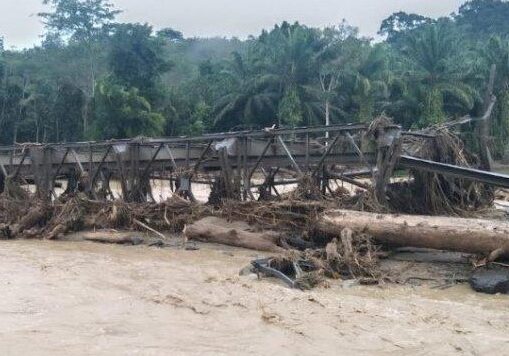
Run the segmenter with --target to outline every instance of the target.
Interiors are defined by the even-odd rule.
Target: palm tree
[[[421,110],[422,116],[419,125],[425,125],[443,122],[446,118],[447,113],[458,115],[471,111],[478,96],[477,92],[463,80],[470,74],[471,68],[467,55],[462,51],[458,39],[448,22],[441,21],[436,24],[427,25],[409,35],[403,48],[403,52],[409,60],[409,69],[405,77],[415,88],[415,95],[419,95],[421,102]],[[444,101],[448,102],[448,111]]]
[[[308,124],[316,122],[323,111],[320,102],[311,86],[313,79],[317,77],[317,64],[315,60],[316,56],[323,44],[319,39],[319,31],[305,27],[297,23],[291,25],[285,22],[281,25],[275,27],[271,32],[263,32],[256,43],[257,61],[256,65],[266,74],[261,77],[264,83],[270,83],[273,92],[279,97],[278,114],[278,120],[280,124],[287,124],[291,126],[296,126],[304,122]]]
[[[234,52],[232,61],[229,69],[223,71],[222,74],[230,84],[232,89],[224,96],[220,98],[213,111],[214,121],[214,126],[221,128],[229,128],[240,125],[247,125],[254,124],[263,125],[270,124],[275,112],[275,102],[277,95],[268,88],[268,83],[263,77],[254,75],[249,67],[239,53]],[[263,119],[264,114],[267,116]]]
[[[388,83],[387,54],[383,46],[378,45],[374,47],[368,46],[361,52],[360,58],[358,58],[358,65],[353,74],[354,78],[352,98],[357,108],[356,121],[363,122],[368,122],[372,120],[374,116],[377,104],[385,99],[388,95]]]

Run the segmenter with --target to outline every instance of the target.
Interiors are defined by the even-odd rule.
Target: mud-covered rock
[[[476,270],[472,275],[470,279],[470,285],[475,291],[490,294],[496,294],[498,293],[509,294],[509,268],[495,267],[484,267]]]

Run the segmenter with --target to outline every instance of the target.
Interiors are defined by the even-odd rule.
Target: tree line
[[[25,50],[8,50],[0,40],[0,143],[27,142],[59,142],[149,136],[195,135],[206,132],[265,127],[275,124],[286,127],[359,122],[368,122],[378,115],[385,114],[407,129],[433,125],[467,115],[480,116],[485,109],[486,89],[491,67],[496,66],[494,93],[497,98],[491,129],[491,144],[496,157],[505,153],[509,138],[509,3],[501,0],[473,0],[465,2],[453,15],[437,19],[401,12],[395,13],[382,22],[377,41],[361,36],[358,30],[344,21],[333,27],[313,28],[297,23],[284,22],[245,40],[220,38],[185,38],[181,32],[171,28],[156,31],[148,24],[116,22],[119,11],[106,0],[43,0],[49,11],[38,14],[46,27],[41,44]],[[473,136],[475,132],[473,126],[466,130]]]

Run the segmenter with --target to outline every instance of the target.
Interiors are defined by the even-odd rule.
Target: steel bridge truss
[[[398,126],[386,126],[374,135],[366,135],[368,126],[361,124],[285,129],[272,129],[212,134],[196,137],[183,137],[154,139],[142,138],[96,142],[53,144],[24,144],[0,148],[0,192],[8,181],[32,187],[40,198],[51,200],[62,194],[82,192],[97,200],[110,200],[119,198],[129,202],[156,201],[152,191],[151,180],[157,179],[167,183],[173,192],[194,201],[193,184],[200,183],[210,184],[211,190],[211,199],[232,199],[249,200],[269,198],[274,195],[279,195],[278,186],[296,184],[306,177],[318,187],[323,194],[332,193],[331,181],[345,182],[367,189],[367,185],[355,179],[362,176],[374,177],[375,186],[386,184],[383,160],[394,160],[403,168],[422,169],[509,187],[509,177],[455,166],[449,166],[405,156],[386,157],[398,153],[389,150],[403,133]],[[112,180],[120,183],[120,195],[115,195],[111,186]]]

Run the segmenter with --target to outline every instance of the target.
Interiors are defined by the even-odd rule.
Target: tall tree
[[[0,37],[0,93],[1,97],[0,108],[0,128],[5,120],[6,109],[7,97],[7,67],[4,56],[4,41],[3,37]]]
[[[220,98],[214,107],[214,124],[218,129],[241,125],[245,126],[252,125],[270,125],[275,118],[276,114],[275,109],[276,105],[277,95],[270,86],[271,82],[267,83],[262,76],[253,73],[253,68],[251,64],[242,57],[240,53],[234,51],[232,60],[227,67],[221,71],[221,75],[224,81],[230,88],[228,92]]]
[[[46,32],[41,45],[22,51],[4,49],[0,55],[0,141],[4,144],[17,140],[42,142],[80,140],[87,137],[102,138],[142,134],[182,135],[244,127],[265,127],[277,122],[287,126],[341,122],[366,121],[384,111],[406,127],[429,125],[466,114],[479,115],[483,108],[481,96],[492,64],[497,66],[495,89],[497,97],[492,129],[496,155],[501,156],[506,146],[509,133],[509,79],[506,18],[508,2],[500,0],[472,0],[465,2],[456,15],[436,20],[417,14],[398,12],[383,21],[380,33],[386,40],[376,42],[359,36],[356,30],[344,22],[336,27],[322,29],[284,22],[247,40],[216,38],[186,38],[177,29],[165,28],[154,34],[150,25],[114,23],[117,12],[112,6],[113,0],[43,0],[49,11],[39,14],[46,25]],[[166,122],[161,127],[162,114]]]
[[[500,38],[499,36],[492,36],[485,45],[481,53],[483,61],[481,68],[483,69],[483,78],[486,83],[489,75],[488,70],[489,66],[495,65],[496,72],[493,91],[497,99],[492,121],[493,122],[492,133],[494,140],[492,144],[493,152],[497,157],[505,156],[507,158],[509,155],[508,149],[509,139],[509,40]]]
[[[352,94],[352,100],[356,109],[355,120],[361,122],[368,122],[373,119],[377,108],[377,104],[384,101],[388,94],[388,69],[387,65],[388,59],[384,45],[377,45],[373,47],[366,45],[361,47],[363,50],[358,58],[355,66],[354,79]]]
[[[184,41],[184,37],[182,33],[182,32],[175,30],[171,28],[165,28],[158,31],[157,34],[158,37],[163,39],[172,43],[179,43]]]
[[[96,139],[129,138],[139,135],[156,136],[162,134],[164,123],[164,117],[160,114],[152,111],[152,107],[148,100],[141,96],[137,88],[126,88],[110,80],[106,79],[99,82],[97,93],[94,104],[96,114],[92,129],[92,137]]]
[[[111,38],[111,48],[108,58],[109,66],[116,81],[120,84],[127,87],[134,87],[139,89],[141,94],[153,102],[159,94],[157,91],[157,81],[161,75],[171,69],[172,64],[163,57],[163,48],[164,42],[158,37],[152,36],[152,27],[147,25],[135,24],[120,24],[114,26],[113,34]]]
[[[494,35],[505,36],[509,35],[509,28],[508,24],[509,12],[509,4],[507,1],[499,0],[472,0],[466,2],[460,7],[458,12],[455,16],[455,19],[458,25],[468,32],[470,36],[478,38],[486,38]]]
[[[97,56],[100,51],[96,43],[100,34],[102,33],[105,27],[113,22],[116,16],[121,11],[113,9],[113,4],[105,0],[43,0],[43,4],[51,6],[52,12],[42,12],[37,14],[42,18],[46,28],[51,33],[55,33],[67,37],[70,41],[84,45],[84,47],[88,61],[87,66],[88,80],[82,88],[87,100],[83,108],[83,127],[84,135],[86,135],[88,129],[89,113],[89,105],[94,95],[97,77]]]
[[[421,31],[411,33],[406,39],[402,52],[409,62],[409,70],[406,75],[408,80],[412,82],[414,92],[422,98],[421,118],[420,125],[427,125],[443,122],[447,117],[446,107],[451,105],[455,107],[456,114],[464,114],[473,109],[477,95],[476,91],[464,80],[468,75],[471,69],[469,60],[459,43],[459,38],[455,33],[449,21],[423,26]],[[443,101],[447,99],[447,103]]]
[[[256,43],[256,48],[259,58],[258,64],[264,72],[264,81],[272,81],[274,90],[280,97],[278,112],[279,123],[294,126],[301,124],[310,124],[319,120],[322,111],[319,99],[315,97],[314,91],[309,90],[311,82],[317,78],[316,55],[321,49],[323,42],[319,41],[319,31],[296,23],[292,24],[285,22],[268,32],[263,31]]]
[[[383,20],[378,34],[386,37],[387,42],[393,44],[398,43],[402,36],[413,30],[417,29],[423,25],[433,23],[432,19],[416,14],[411,14],[404,12],[400,11],[393,14],[387,18]]]
[[[317,95],[323,103],[323,107],[325,120],[324,121],[325,125],[330,125],[333,116],[339,116],[344,118],[346,115],[344,111],[340,109],[338,104],[340,100],[345,94],[345,79],[351,72],[356,59],[358,57],[360,48],[365,44],[362,40],[358,38],[358,29],[349,25],[344,20],[339,26],[325,28],[321,33],[322,48],[317,54],[316,59],[316,63],[318,70],[318,91]]]

